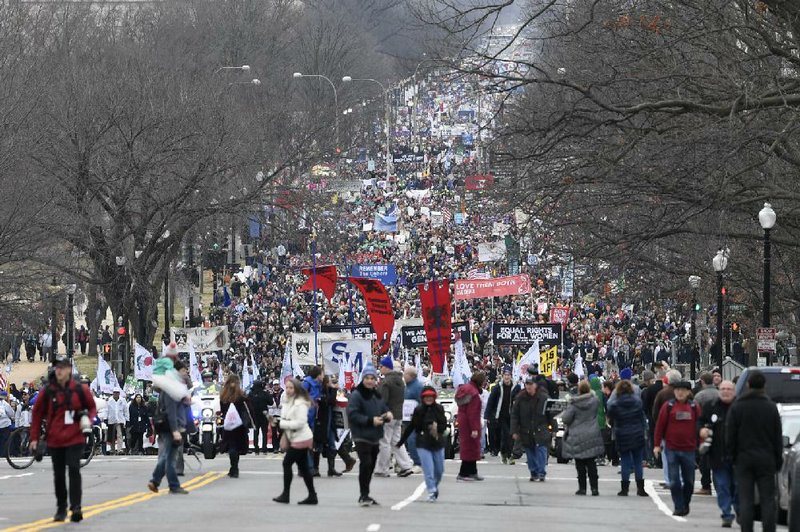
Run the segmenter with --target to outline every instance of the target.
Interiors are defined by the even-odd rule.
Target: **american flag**
[[[443,218],[445,224],[449,224],[453,222],[453,216],[451,211],[446,207],[442,207],[441,211]]]
[[[467,271],[467,279],[471,280],[482,279],[490,279],[491,277],[490,273],[481,270],[477,268],[473,268]]]

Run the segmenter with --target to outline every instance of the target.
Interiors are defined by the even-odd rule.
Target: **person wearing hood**
[[[563,448],[564,457],[574,458],[578,477],[578,489],[575,495],[586,495],[587,481],[587,473],[592,496],[599,496],[596,458],[604,453],[604,444],[602,435],[597,422],[597,404],[600,400],[592,393],[591,386],[583,380],[578,387],[578,395],[570,397],[570,403],[561,418],[566,427]]]
[[[455,401],[458,406],[459,437],[461,465],[457,480],[462,481],[482,481],[483,477],[477,473],[477,462],[481,456],[481,441],[480,432],[482,427],[481,418],[482,403],[480,397],[480,392],[485,381],[485,374],[477,370],[472,376],[469,382],[458,387],[455,397]]]
[[[394,370],[394,363],[391,356],[387,355],[380,361],[380,369],[383,379],[378,388],[379,393],[389,407],[393,417],[392,421],[384,423],[384,435],[380,442],[378,457],[374,475],[381,477],[388,477],[392,454],[400,470],[397,476],[404,477],[409,476],[412,472],[413,463],[404,447],[397,447],[397,442],[401,439],[402,427],[402,413],[406,386],[401,374]]]
[[[388,406],[377,391],[378,375],[372,362],[368,361],[362,370],[361,381],[349,398],[347,412],[352,437],[359,460],[359,481],[360,495],[358,503],[362,508],[379,504],[370,495],[370,486],[379,451],[379,443],[384,433],[384,424],[391,421],[393,417]]]
[[[511,410],[514,399],[519,390],[512,381],[512,367],[507,365],[503,367],[501,381],[491,389],[485,410],[490,432],[492,436],[490,446],[493,454],[501,453],[503,463],[513,465],[515,461],[512,452],[513,445],[511,438]]]
[[[414,409],[411,419],[405,429],[397,447],[401,446],[412,434],[416,435],[417,449],[419,453],[428,494],[428,502],[435,502],[438,498],[438,487],[444,473],[444,432],[448,426],[443,407],[436,402],[437,392],[432,386],[425,386],[421,392],[421,404]]]
[[[627,380],[621,380],[615,388],[616,399],[609,403],[607,415],[612,420],[615,439],[621,462],[621,489],[618,496],[628,496],[630,484],[630,473],[634,471],[638,496],[646,496],[642,464],[646,446],[645,438],[647,421],[643,410],[641,397],[637,396],[633,384]]]
[[[256,380],[252,386],[248,397],[253,408],[252,412],[254,427],[253,444],[256,456],[261,452],[267,453],[268,415],[269,409],[274,403],[272,396],[264,388],[264,383],[260,380]],[[259,447],[259,440],[261,440],[261,444]]]
[[[539,385],[542,380],[530,375],[525,378],[524,390],[517,394],[511,413],[511,428],[512,438],[516,441],[520,441],[527,457],[528,468],[530,473],[530,481],[545,481],[548,449],[551,436],[548,426],[552,421],[546,410],[548,396],[546,384]]]

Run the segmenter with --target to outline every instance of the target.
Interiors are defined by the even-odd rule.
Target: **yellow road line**
[[[84,519],[109,511],[134,505],[168,493],[166,489],[157,493],[147,492],[139,492],[115,499],[83,508],[83,515]],[[54,522],[51,517],[24,524],[14,526],[0,530],[0,532],[30,532],[62,526],[67,522]],[[208,472],[202,475],[197,476],[184,483],[182,487],[191,492],[223,477],[225,473],[213,472]]]

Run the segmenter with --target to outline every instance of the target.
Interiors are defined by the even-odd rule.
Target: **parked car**
[[[766,367],[750,367],[745,369],[739,378],[736,385],[736,395],[739,396],[743,394],[746,389],[746,383],[750,373],[754,370],[759,370],[765,375],[766,381],[766,385],[765,389],[767,396],[771,398],[775,403],[782,404],[800,404],[800,367],[791,367],[770,366]]]
[[[800,405],[780,405],[784,447],[782,468],[778,474],[776,496],[776,506],[778,513],[778,524],[789,524],[789,532],[800,532],[800,481]]]

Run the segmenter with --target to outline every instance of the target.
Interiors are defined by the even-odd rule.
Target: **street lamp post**
[[[250,72],[251,68],[249,65],[243,65],[239,66],[223,66],[218,68],[214,71],[214,75],[224,70],[238,70],[245,73]]]
[[[310,78],[317,78],[326,80],[333,90],[335,103],[334,115],[335,125],[335,135],[336,149],[339,150],[339,144],[338,105],[338,95],[336,87],[328,77],[318,74],[304,74],[300,72],[293,72],[293,79]]]
[[[717,364],[719,369],[722,370],[723,354],[723,309],[724,305],[723,296],[723,274],[727,266],[728,260],[728,253],[726,249],[720,248],[712,261],[713,267],[717,275],[717,344],[718,348],[717,355]]]
[[[343,76],[342,81],[346,83],[353,82],[371,82],[377,84],[381,88],[384,99],[385,112],[384,123],[386,138],[385,154],[386,160],[386,179],[388,183],[391,171],[391,142],[390,119],[390,109],[388,97],[388,92],[384,84],[374,79],[368,78],[353,78],[350,76]]]
[[[763,304],[762,325],[765,329],[770,327],[770,305],[771,264],[771,251],[770,232],[776,222],[776,214],[769,203],[765,203],[758,216],[760,224],[764,231],[763,271]],[[772,361],[772,353],[767,353],[767,366],[771,365]]]
[[[51,305],[51,342],[50,363],[54,365],[57,352],[58,335],[57,334],[57,322],[58,312],[56,303],[57,295],[61,288],[58,284],[57,278],[53,277],[51,285],[51,292],[52,296]]]
[[[74,296],[77,288],[75,284],[71,284],[64,287],[68,297],[66,322],[67,344],[66,348],[69,359],[72,360],[74,356],[75,349],[74,348],[75,343],[74,332]]]
[[[697,290],[699,287],[701,279],[699,276],[693,275],[689,277],[689,283],[692,289],[692,311],[690,337],[691,340],[690,345],[691,356],[690,371],[690,377],[693,382],[696,378],[696,369],[699,362],[697,353],[698,353],[696,335],[697,297],[696,296]]]

